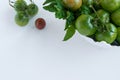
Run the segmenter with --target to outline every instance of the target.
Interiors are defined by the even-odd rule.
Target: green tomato
[[[96,40],[100,42],[100,41],[104,41],[110,44],[111,43],[116,39],[117,35],[117,29],[113,24],[109,23],[107,23],[106,25],[105,23],[106,30],[105,30],[101,32],[97,32],[95,35]]]
[[[117,10],[111,14],[111,18],[114,24],[118,26],[120,26],[120,9]]]
[[[18,0],[16,1],[15,1],[14,5],[14,9],[17,11],[24,11],[27,7],[27,3],[23,0]]]
[[[37,5],[32,3],[33,4],[29,4],[26,10],[26,13],[31,17],[35,16],[38,12],[38,6]]]
[[[110,17],[109,13],[101,9],[102,10],[98,10],[97,12],[97,16],[101,19],[99,20],[103,23],[108,23],[110,19],[108,18]]]
[[[74,11],[78,9],[82,6],[82,0],[61,0],[63,1],[63,5],[67,8]]]
[[[117,30],[117,40],[120,45],[120,27],[118,27]]]
[[[101,3],[100,3],[102,7],[106,10],[110,12],[112,12],[116,10],[120,7],[120,0],[101,0]]]
[[[23,26],[27,25],[29,21],[29,17],[24,13],[26,12],[20,11],[22,12],[18,12],[15,17],[15,21],[17,25],[22,26]]]
[[[92,16],[83,14],[82,15],[78,17],[75,23],[76,28],[80,34],[87,36],[93,35],[95,33],[96,29],[92,24],[91,22],[93,18]]]

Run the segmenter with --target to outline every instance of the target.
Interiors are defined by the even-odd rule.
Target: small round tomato
[[[101,0],[101,3],[100,3],[102,7],[106,10],[110,12],[112,12],[116,10],[120,7],[120,0]]]
[[[63,1],[63,5],[67,8],[74,11],[78,9],[82,6],[82,0],[61,0]]]
[[[36,28],[41,30],[42,29],[46,26],[46,23],[44,19],[42,18],[38,18],[37,20],[36,18],[35,24]]]
[[[24,13],[26,12],[20,11],[22,12],[18,12],[15,17],[15,20],[16,24],[20,25],[18,26],[23,26],[27,25],[29,21],[29,17]]]
[[[92,16],[83,14],[82,15],[78,17],[75,23],[76,28],[80,34],[87,36],[93,35],[95,33],[96,29],[92,24],[91,22],[93,18]]]
[[[26,10],[26,13],[31,17],[35,16],[38,12],[38,6],[36,4],[32,3],[30,4],[29,4]]]
[[[97,32],[95,35],[96,40],[100,42],[100,41],[104,41],[110,44],[111,43],[116,39],[117,35],[117,29],[113,24],[109,23],[107,23],[106,25],[105,23],[106,30],[104,30],[101,32]]]
[[[118,26],[120,26],[120,9],[117,10],[111,14],[111,18],[114,24]]]
[[[14,5],[14,9],[17,11],[24,11],[27,7],[27,3],[23,0],[18,0],[16,1],[15,1]]]
[[[101,9],[96,12],[97,16],[98,17],[99,17],[101,22],[104,23],[108,23],[110,19],[108,18],[110,17],[109,13]]]
[[[118,27],[117,30],[117,40],[120,45],[120,27]]]

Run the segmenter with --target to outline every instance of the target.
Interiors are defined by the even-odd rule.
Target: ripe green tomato
[[[91,21],[93,18],[92,16],[83,14],[82,15],[78,17],[75,23],[75,26],[79,33],[83,35],[88,36],[93,35],[95,33],[96,29],[92,24]]]
[[[120,45],[120,27],[118,27],[117,30],[117,40]]]
[[[63,1],[63,5],[67,8],[74,11],[78,9],[82,6],[82,0],[61,0]]]
[[[111,14],[111,18],[114,24],[118,26],[120,26],[120,9],[117,10]]]
[[[22,11],[20,12],[18,12],[15,17],[15,21],[17,25],[22,26],[23,26],[27,25],[29,21],[29,17]]]
[[[97,15],[99,16],[101,22],[104,23],[108,23],[110,19],[108,18],[110,17],[109,13],[101,9],[97,11]]]
[[[17,11],[24,11],[27,7],[27,3],[23,0],[18,0],[16,1],[15,1],[14,5],[14,9]]]
[[[38,12],[38,6],[36,4],[30,3],[32,4],[29,4],[26,10],[26,13],[31,17],[35,16]]]
[[[102,7],[106,10],[110,12],[112,12],[116,10],[120,7],[120,0],[101,0],[101,3],[100,3]]]
[[[104,30],[103,32],[97,32],[95,35],[96,40],[100,42],[100,41],[104,41],[110,44],[111,43],[116,39],[117,35],[117,29],[113,24],[109,23],[108,22],[105,26],[107,29],[108,30]]]

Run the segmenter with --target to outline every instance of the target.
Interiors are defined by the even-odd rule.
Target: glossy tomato
[[[106,11],[102,9],[101,9],[96,12],[97,16],[100,20],[102,23],[108,23],[110,20],[110,14]]]
[[[106,25],[105,23],[106,30],[104,30],[100,32],[98,32],[94,35],[97,35],[95,36],[96,40],[100,42],[100,41],[104,41],[110,44],[111,43],[116,39],[117,35],[117,29],[113,24],[109,23],[107,23]]]
[[[110,12],[112,12],[116,10],[120,7],[120,0],[101,0],[101,3],[100,3],[102,7],[106,10]]]
[[[63,1],[63,5],[67,8],[74,11],[78,9],[82,6],[82,0],[61,0]]]
[[[24,11],[27,7],[27,3],[23,0],[18,0],[16,1],[15,1],[14,5],[14,9],[17,11]]]
[[[120,9],[117,10],[111,14],[111,18],[114,24],[118,26],[120,26]]]
[[[95,33],[96,29],[92,24],[91,22],[93,18],[92,16],[83,14],[82,15],[78,17],[75,23],[76,28],[80,34],[88,36],[93,35]]]
[[[30,4],[29,4],[26,10],[27,14],[31,17],[35,16],[38,12],[38,6],[36,4],[32,3]]]
[[[16,24],[20,25],[18,26],[23,26],[27,25],[29,21],[29,17],[24,13],[26,12],[21,11],[17,13],[15,17],[15,20]]]

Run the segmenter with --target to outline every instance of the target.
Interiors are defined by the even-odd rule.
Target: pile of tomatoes
[[[120,0],[45,0],[44,4],[43,2],[44,7],[43,7],[44,9],[55,13],[56,18],[62,19],[66,20],[65,31],[66,29],[66,34],[64,40],[65,41],[69,39],[74,35],[75,31],[77,31],[81,34],[88,37],[92,38],[94,41],[98,41],[99,42],[104,41],[109,44],[114,45],[120,45]],[[30,19],[37,14],[38,10],[38,8],[36,4],[31,0],[29,1],[31,2],[28,6],[27,3],[26,4],[25,0],[17,0],[14,2],[13,2],[9,0],[10,5],[14,8],[17,13],[15,17],[15,22],[20,26],[24,26],[28,24],[29,20]],[[42,19],[38,19],[35,23],[38,28],[41,29],[46,25],[45,21]]]
[[[76,17],[75,22],[75,24],[74,24],[77,31],[81,34],[91,38],[94,40],[99,42],[104,41],[108,43],[108,44],[115,45],[120,45],[120,0],[62,0],[65,8],[66,8],[74,12],[74,14],[78,13],[78,12],[82,13],[80,15]]]
[[[26,26],[29,22],[30,19],[35,16],[38,12],[38,6],[31,0],[30,0],[31,4],[30,2],[29,6],[25,0],[17,0],[14,2],[10,0],[9,1],[10,6],[12,6],[15,10],[16,11],[15,20],[16,24],[20,26]]]

